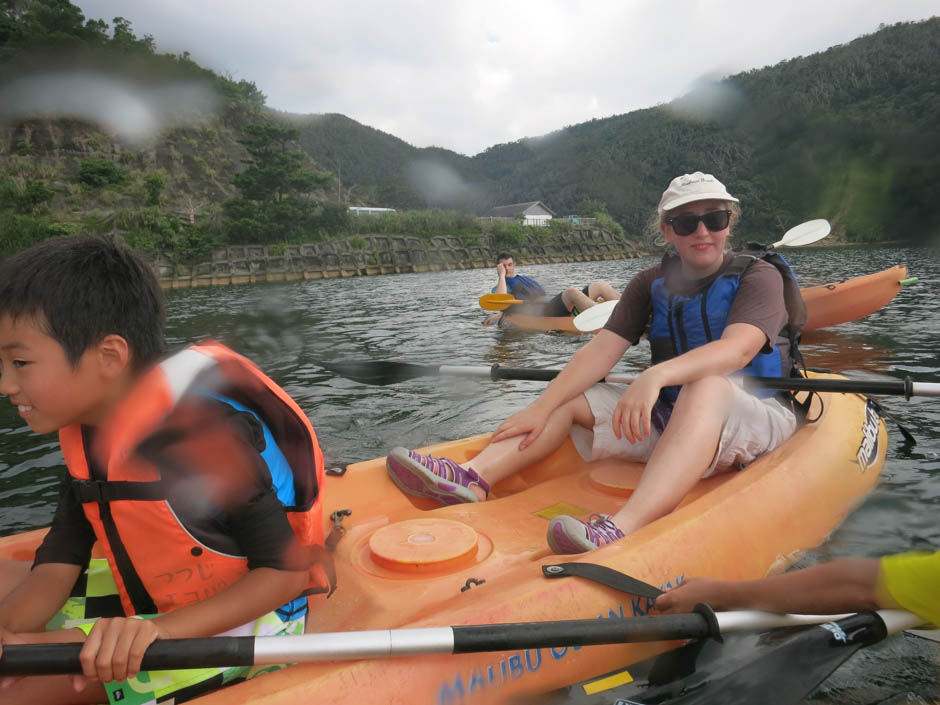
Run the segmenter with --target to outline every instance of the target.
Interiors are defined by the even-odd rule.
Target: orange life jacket
[[[160,434],[189,435],[194,442],[213,432],[211,426],[186,426],[184,400],[197,398],[204,402],[204,390],[229,397],[255,412],[267,425],[293,472],[295,504],[284,509],[311,566],[310,592],[326,592],[324,568],[317,563],[324,540],[321,493],[324,479],[323,457],[312,426],[297,404],[253,363],[217,342],[209,341],[183,349],[144,374],[96,432],[91,445],[79,424],[60,429],[59,437],[75,495],[80,502],[111,567],[126,615],[164,613],[219,593],[248,572],[247,558],[214,550],[193,537],[181,523],[168,502],[158,468],[147,459],[146,443]],[[200,472],[195,474],[195,492],[212,485],[224,494],[229,488],[230,467],[217,451],[212,458],[199,459]],[[173,411],[176,423],[167,420]]]

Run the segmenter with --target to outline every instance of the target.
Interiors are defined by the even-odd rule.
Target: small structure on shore
[[[387,213],[396,213],[396,208],[378,207],[356,206],[349,206],[348,211],[353,215],[379,215]]]
[[[523,225],[547,227],[549,221],[557,215],[541,201],[533,201],[494,207],[486,213],[484,217],[510,220],[516,219],[521,215]]]

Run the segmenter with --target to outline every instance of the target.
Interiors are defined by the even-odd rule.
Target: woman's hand
[[[523,450],[537,439],[543,430],[546,424],[551,412],[544,409],[536,402],[511,416],[502,422],[491,438],[490,443],[494,443],[509,438],[525,434],[519,445],[519,451]]]
[[[662,386],[658,380],[658,375],[655,367],[651,367],[640,374],[629,386],[619,400],[612,416],[611,422],[614,434],[618,439],[622,437],[631,443],[636,443],[649,437],[651,433],[651,416],[653,408],[657,401]]]
[[[103,682],[122,681],[134,677],[139,673],[143,656],[148,646],[159,638],[166,638],[157,621],[132,618],[105,618],[99,620],[90,632],[80,653],[83,675],[75,678],[74,683],[77,690],[83,689],[85,679]]]

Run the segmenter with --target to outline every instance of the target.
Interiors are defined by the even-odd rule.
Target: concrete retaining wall
[[[632,258],[643,255],[637,244],[608,232],[596,229],[574,230],[547,240],[532,238],[521,246],[509,248],[495,242],[488,236],[482,236],[478,245],[466,245],[460,238],[448,236],[433,237],[429,239],[410,236],[371,235],[309,244],[282,246],[230,246],[213,251],[212,261],[194,265],[175,264],[160,256],[152,263],[162,284],[166,288],[348,277],[384,274],[493,267],[499,250],[510,250],[519,264],[570,262]]]

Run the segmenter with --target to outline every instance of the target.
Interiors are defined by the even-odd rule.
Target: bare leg
[[[595,302],[600,298],[606,301],[617,300],[621,297],[621,293],[617,291],[606,281],[598,280],[590,284],[588,288],[588,297]]]
[[[554,411],[549,418],[548,422],[537,440],[520,452],[517,448],[523,437],[508,438],[488,446],[464,466],[471,468],[492,485],[550,454],[562,444],[575,423],[590,429],[594,427],[594,417],[584,395],[580,395]]]
[[[594,416],[585,397],[581,395],[559,407],[549,415],[537,438],[521,452],[519,447],[526,435],[519,434],[488,445],[475,457],[462,465],[450,459],[421,455],[401,447],[393,448],[386,459],[386,468],[393,482],[405,493],[417,497],[429,497],[445,505],[467,502],[485,501],[490,486],[550,454],[562,444],[575,423],[592,429],[594,425]]]
[[[595,305],[595,301],[584,294],[581,290],[574,287],[569,287],[562,292],[562,301],[570,313],[573,308],[583,311]]]
[[[607,281],[599,280],[589,284],[587,296],[581,290],[575,287],[569,287],[562,292],[562,301],[569,311],[576,308],[581,312],[596,305],[599,298],[607,301],[620,299],[620,293],[615,290]]]
[[[26,703],[41,705],[93,705],[97,703],[107,703],[108,699],[103,686],[99,683],[89,682],[83,691],[76,692],[68,676],[38,676],[24,678],[15,682],[8,688],[0,690],[0,705],[22,705]]]
[[[709,467],[717,449],[722,429],[729,413],[732,396],[731,383],[720,377],[709,377],[683,386],[668,424],[647,463],[640,481],[628,501],[611,519],[626,535],[673,510]]]

